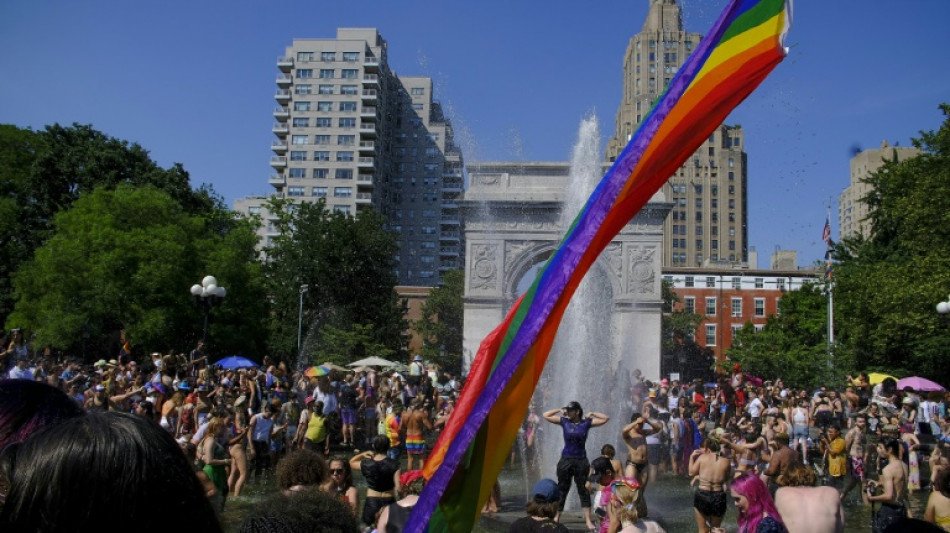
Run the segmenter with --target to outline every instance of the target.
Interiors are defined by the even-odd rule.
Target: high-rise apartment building
[[[387,44],[375,28],[339,28],[335,39],[295,39],[278,61],[276,100],[272,165],[274,170],[269,180],[274,196],[300,201],[325,201],[327,209],[356,217],[363,209],[377,209],[384,217],[390,229],[398,234],[399,249],[394,262],[399,285],[438,285],[441,272],[460,267],[461,244],[460,220],[457,201],[463,191],[462,156],[454,141],[453,130],[438,101],[434,100],[431,78],[398,76],[388,67]],[[263,241],[274,234],[261,207],[266,198],[250,198],[237,201],[235,207],[247,212],[258,212],[264,218]]]
[[[741,126],[723,126],[719,127],[661,189],[666,199],[674,204],[671,214],[664,224],[663,253],[663,267],[718,267],[725,263],[746,263],[748,258],[747,197],[747,156],[743,150],[744,136]],[[673,0],[650,0],[649,13],[640,33],[631,38],[624,58],[623,91],[622,101],[617,113],[615,135],[608,143],[606,153],[608,161],[614,161],[688,56],[701,40],[701,34],[689,33],[683,30],[681,7]]]
[[[867,219],[869,208],[863,199],[871,192],[872,186],[863,181],[883,166],[886,160],[895,161],[900,161],[920,155],[922,151],[913,147],[904,147],[890,146],[887,141],[883,141],[879,149],[871,149],[862,151],[850,159],[850,185],[839,195],[839,225],[840,239],[859,236],[870,237],[871,225]]]

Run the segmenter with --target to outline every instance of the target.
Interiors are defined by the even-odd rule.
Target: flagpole
[[[834,367],[833,355],[834,335],[834,325],[833,282],[831,256],[832,248],[830,221],[830,205],[827,210],[826,224],[822,235],[827,245],[826,256],[826,271],[828,306],[828,313],[827,328],[828,332],[827,339],[827,366],[830,373]]]

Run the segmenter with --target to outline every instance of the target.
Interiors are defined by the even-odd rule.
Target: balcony
[[[282,154],[287,153],[288,147],[286,142],[276,141],[272,143],[271,150],[278,154]]]
[[[291,91],[287,89],[278,89],[275,94],[275,98],[279,103],[284,104],[288,103],[291,98]]]
[[[358,157],[358,167],[363,168],[369,167],[371,168],[375,166],[375,157]]]
[[[455,257],[459,257],[460,253],[460,248],[457,246],[444,246],[440,248],[440,255],[442,256]]]
[[[376,102],[378,95],[378,91],[374,89],[364,89],[362,92],[362,98],[364,102]]]
[[[460,242],[460,233],[457,231],[441,231],[439,238],[440,241],[449,241]]]
[[[364,59],[364,68],[367,70],[374,70],[374,71],[378,70],[380,66],[380,62],[379,58],[367,55]]]
[[[286,136],[289,132],[289,127],[287,123],[282,123],[278,122],[273,124],[272,128],[272,132],[277,135],[281,137]]]
[[[358,192],[356,195],[356,204],[370,204],[372,201],[372,193],[366,192]]]
[[[445,151],[445,161],[448,163],[456,162],[460,162],[461,155],[460,151],[456,150]]]
[[[359,146],[360,151],[375,151],[375,141],[360,141]]]
[[[449,260],[447,261],[442,261],[442,262],[439,268],[440,271],[444,271],[448,270],[459,269],[460,265],[458,261],[454,260]]]
[[[454,210],[459,208],[458,204],[454,202],[443,202],[441,207],[444,211],[447,210]]]
[[[292,84],[293,78],[288,74],[278,74],[276,81],[277,85],[281,87],[287,87]]]
[[[452,177],[461,178],[463,174],[461,169],[445,169],[443,173],[444,178],[445,177]]]
[[[278,120],[282,122],[286,121],[290,116],[290,108],[281,106],[276,108],[273,113],[274,117]]]
[[[358,186],[370,187],[374,186],[374,175],[370,174],[362,174],[357,174],[356,179]]]
[[[377,108],[374,106],[367,106],[363,105],[360,111],[360,117],[366,119],[370,119],[375,120],[376,116]]]
[[[286,177],[282,174],[271,174],[269,180],[269,184],[273,186],[278,189],[281,189],[286,183]]]
[[[376,74],[367,74],[369,73],[365,74],[364,73],[363,82],[364,85],[372,85],[378,87],[380,83],[379,80],[379,76]]]
[[[277,61],[277,65],[279,69],[283,72],[288,72],[292,69],[294,65],[294,61],[292,57],[279,57]]]
[[[461,221],[457,218],[447,217],[449,218],[443,217],[444,218],[440,219],[440,224],[446,225],[449,226],[459,226]]]
[[[283,156],[272,156],[270,161],[270,165],[275,168],[286,168],[287,164],[287,158]]]
[[[359,129],[361,136],[374,137],[377,135],[376,125],[372,123],[364,123],[360,125]]]
[[[442,193],[450,193],[448,194],[462,193],[463,191],[462,187],[460,186],[447,186],[449,185],[445,186],[441,189]]]

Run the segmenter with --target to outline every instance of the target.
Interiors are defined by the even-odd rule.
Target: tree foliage
[[[924,151],[922,155],[902,161],[889,160],[878,171],[867,178],[872,190],[865,199],[869,206],[870,237],[845,240],[835,248],[836,323],[840,325],[842,349],[852,353],[860,365],[858,370],[883,370],[899,375],[922,375],[943,383],[950,383],[950,369],[946,364],[946,348],[950,343],[950,328],[935,311],[936,302],[945,300],[950,289],[950,214],[946,207],[950,202],[950,106],[943,104],[944,122],[937,131],[922,132],[913,144]]]
[[[271,353],[286,360],[294,360],[296,356],[300,287],[308,284],[303,307],[303,331],[321,333],[328,324],[337,330],[354,330],[355,325],[372,325],[373,341],[399,354],[405,353],[405,337],[404,304],[400,304],[394,288],[396,283],[392,260],[397,248],[394,236],[383,229],[381,216],[374,211],[361,212],[357,218],[326,211],[324,202],[294,204],[286,200],[272,199],[267,210],[277,219],[273,222],[277,235],[266,249],[268,260],[265,265],[269,293],[273,302],[268,343]]]
[[[264,334],[255,315],[265,314],[263,284],[255,258],[253,229],[245,222],[232,220],[228,231],[223,233],[203,217],[185,213],[177,200],[152,186],[138,187],[124,184],[111,191],[103,187],[84,194],[54,216],[52,235],[14,275],[16,305],[6,324],[10,327],[23,327],[36,334],[35,343],[77,353],[88,349],[87,357],[114,357],[119,351],[114,344],[119,330],[125,330],[134,347],[147,350],[184,349],[199,337],[203,320],[187,292],[190,286],[212,270],[230,291],[225,304],[215,311],[216,320],[210,335],[213,347],[223,351],[244,350],[253,347]]]
[[[442,285],[432,289],[422,308],[421,318],[414,323],[415,328],[423,340],[422,354],[428,360],[437,362],[440,366],[456,375],[461,372],[463,339],[463,314],[464,272],[460,270],[451,270],[444,275]]]
[[[680,301],[670,281],[664,279],[662,283],[663,313],[661,321],[661,347],[663,355],[661,374],[666,375],[673,371],[681,374],[681,379],[688,380],[698,378],[707,379],[713,376],[714,353],[710,349],[695,343],[695,333],[705,316],[696,313],[677,309],[677,305]]]
[[[779,303],[779,314],[769,317],[764,328],[757,332],[751,323],[747,323],[734,337],[733,346],[726,351],[730,361],[740,363],[745,371],[755,375],[771,378],[781,378],[786,384],[796,387],[810,387],[833,382],[853,369],[853,361],[847,352],[834,353],[833,369],[829,369],[827,337],[827,287],[820,283],[806,283],[798,290],[785,293]]]
[[[0,321],[4,320],[11,310],[13,304],[10,280],[13,274],[51,235],[55,215],[71,206],[77,199],[99,187],[114,188],[120,184],[149,185],[165,191],[188,214],[203,214],[222,208],[221,200],[207,186],[194,191],[190,186],[188,174],[179,163],[166,170],[150,159],[148,152],[139,145],[109,137],[87,125],[74,124],[69,127],[54,124],[38,132],[9,125],[0,125],[0,190],[3,194],[0,203],[0,244],[5,252],[4,263],[0,270]]]

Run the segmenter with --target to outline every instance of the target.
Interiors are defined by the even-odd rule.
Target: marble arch
[[[469,367],[482,339],[503,320],[505,314],[518,296],[517,287],[520,280],[535,264],[546,259],[556,247],[564,232],[559,221],[562,201],[569,179],[569,165],[565,163],[527,163],[495,162],[468,166],[469,184],[460,206],[465,220],[464,240],[466,248],[465,271],[463,356],[465,368]],[[611,329],[618,358],[635,360],[645,376],[660,376],[660,357],[662,224],[671,207],[659,192],[605,249],[591,271],[608,276],[612,290],[613,308]]]

